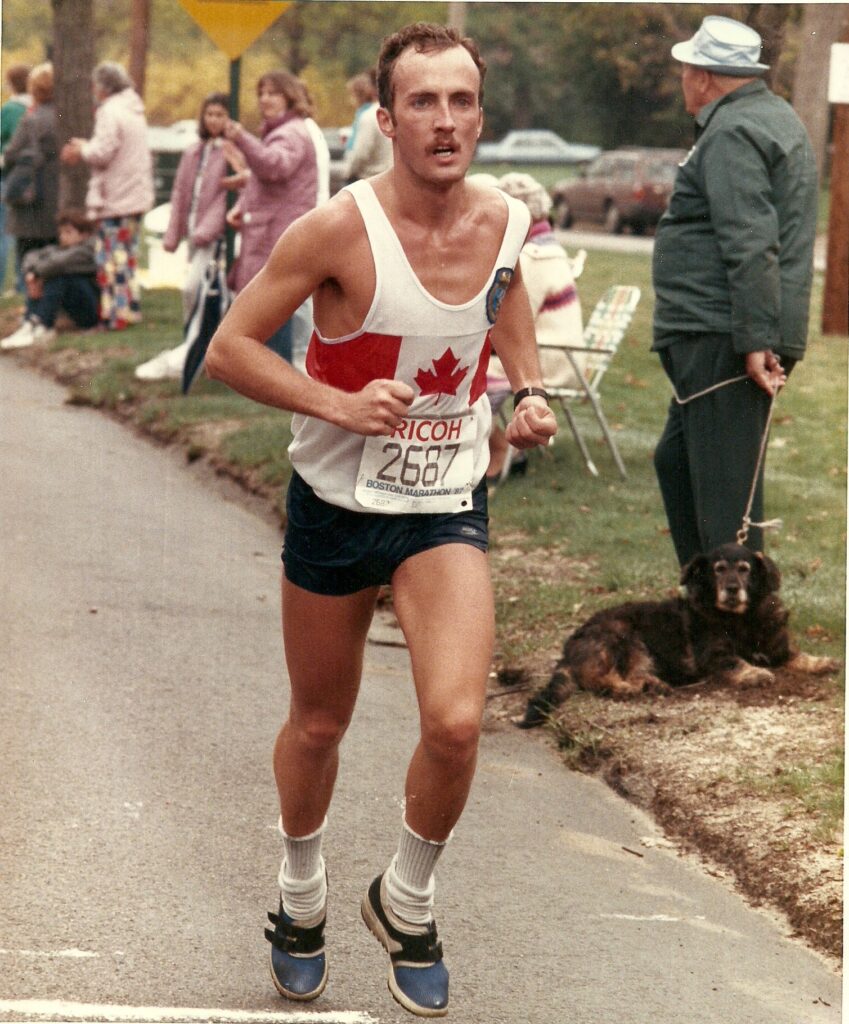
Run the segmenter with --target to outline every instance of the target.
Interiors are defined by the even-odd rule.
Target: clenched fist
[[[389,436],[405,417],[415,395],[413,388],[404,382],[384,379],[377,379],[370,382],[359,392],[346,393],[341,397],[338,424],[348,430],[364,435]]]
[[[543,399],[528,397],[520,402],[506,430],[507,441],[518,449],[526,449],[541,445],[546,445],[557,432],[557,423],[554,413]]]

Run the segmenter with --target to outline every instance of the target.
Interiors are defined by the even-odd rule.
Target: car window
[[[673,182],[678,168],[678,164],[656,160],[647,162],[645,173],[647,178],[660,183],[669,184]]]

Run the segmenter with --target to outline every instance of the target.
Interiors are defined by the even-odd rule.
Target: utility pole
[[[831,47],[828,99],[833,105],[832,157],[830,179],[830,207],[826,271],[823,302],[822,329],[824,333],[849,336],[849,32],[844,34],[843,41]]]
[[[454,28],[459,32],[461,36],[465,34],[466,6],[466,0],[450,0],[448,7],[448,26]]]
[[[139,95],[144,97],[146,78],[146,72],[150,35],[151,0],[132,0],[131,10],[130,55],[128,72]]]

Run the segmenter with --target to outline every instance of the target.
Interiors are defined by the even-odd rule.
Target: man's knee
[[[422,743],[430,754],[440,760],[462,766],[476,756],[481,730],[481,713],[479,708],[470,705],[448,708],[436,713],[426,714],[422,716]]]
[[[291,711],[287,726],[291,736],[304,753],[320,753],[334,749],[341,743],[350,721],[350,716],[335,713],[325,709],[305,711]]]

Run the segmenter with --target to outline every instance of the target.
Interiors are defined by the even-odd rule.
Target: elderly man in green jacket
[[[761,38],[752,28],[728,18],[708,15],[694,37],[671,48],[673,57],[683,63],[682,86],[687,111],[695,117],[696,143],[678,170],[670,205],[657,228],[652,275],[655,289],[654,346],[675,389],[666,426],[655,453],[655,466],[676,553],[682,566],[695,555],[734,539],[742,525],[752,485],[757,482],[750,518],[756,524],[763,516],[763,467],[757,461],[773,395],[805,351],[812,277],[817,198],[816,166],[805,128],[789,105],[770,91],[760,77],[768,66],[760,62]],[[754,526],[745,542],[756,551],[762,548],[762,531]]]

